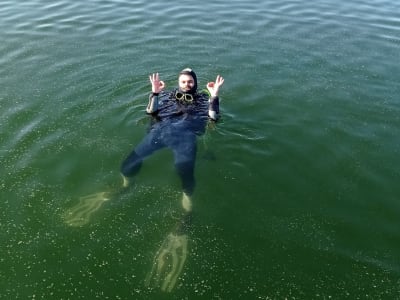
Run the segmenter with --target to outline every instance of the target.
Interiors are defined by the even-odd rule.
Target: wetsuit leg
[[[181,135],[179,141],[175,141],[172,145],[168,145],[172,148],[174,154],[175,162],[175,167],[180,178],[181,179],[183,191],[189,196],[193,194],[195,186],[195,180],[194,173],[195,161],[197,149],[196,142],[196,138],[195,134],[191,133],[186,133],[188,134]]]
[[[160,140],[158,136],[158,131],[153,130],[148,133],[140,143],[128,156],[123,162],[121,166],[121,172],[124,176],[129,177],[135,176],[140,170],[143,160],[150,155],[155,151],[165,147],[165,146]]]

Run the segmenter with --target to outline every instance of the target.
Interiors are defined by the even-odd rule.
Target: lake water
[[[3,0],[0,4],[0,164],[0,299],[400,299],[400,293],[400,99],[400,2],[392,0],[373,0],[193,1],[96,0],[80,1],[29,0],[20,2]],[[68,226],[64,215],[79,203],[80,197],[118,188],[122,184],[119,172],[120,163],[145,134],[149,120],[144,112],[150,87],[147,75],[157,71],[170,89],[176,86],[177,73],[188,65],[197,72],[201,88],[220,73],[226,80],[221,92],[221,119],[217,126],[199,139],[196,169],[197,186],[193,197],[194,215],[183,268],[171,293],[144,283],[156,253],[180,216],[180,182],[174,170],[172,154],[167,150],[157,153],[146,162],[132,189],[101,204],[95,212],[82,226]]]

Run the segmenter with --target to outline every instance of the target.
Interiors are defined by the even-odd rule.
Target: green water
[[[399,102],[400,4],[391,0],[323,1],[286,0],[282,1],[130,1],[119,0],[61,1],[30,0],[21,2],[4,0],[0,4],[0,165],[0,299],[400,299],[399,218],[400,113]],[[196,71],[202,88],[219,73],[226,79],[221,94],[221,122],[200,139],[196,170],[197,186],[193,197],[194,211],[193,227],[189,234],[187,259],[176,285],[169,294],[143,284],[157,250],[180,216],[180,182],[174,170],[172,154],[166,150],[155,154],[145,164],[132,189],[104,203],[83,226],[71,227],[64,222],[63,215],[85,195],[117,189],[121,184],[119,164],[145,134],[149,120],[144,111],[150,86],[147,75],[158,71],[169,88],[175,88],[177,73],[188,65]]]

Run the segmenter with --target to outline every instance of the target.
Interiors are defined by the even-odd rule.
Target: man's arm
[[[150,81],[152,85],[152,93],[149,97],[149,102],[146,109],[146,112],[150,114],[156,112],[158,109],[158,98],[159,94],[165,87],[165,83],[159,79],[159,74],[157,73],[153,73],[153,74],[149,76]]]
[[[146,112],[149,114],[155,113],[158,109],[158,102],[159,94],[157,93],[151,93],[149,96],[149,102],[146,108]]]
[[[215,81],[216,82],[210,82],[207,84],[207,88],[210,93],[209,104],[209,117],[214,120],[217,120],[219,116],[219,96],[218,98],[219,89],[223,84],[224,83],[224,79],[222,76],[218,75]]]
[[[209,109],[208,113],[209,117],[213,120],[217,120],[219,116],[219,97],[217,96],[211,96],[209,99]]]

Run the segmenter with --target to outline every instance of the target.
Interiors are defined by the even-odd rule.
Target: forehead
[[[179,77],[179,81],[194,81],[193,77],[190,75],[185,74],[181,74]]]

